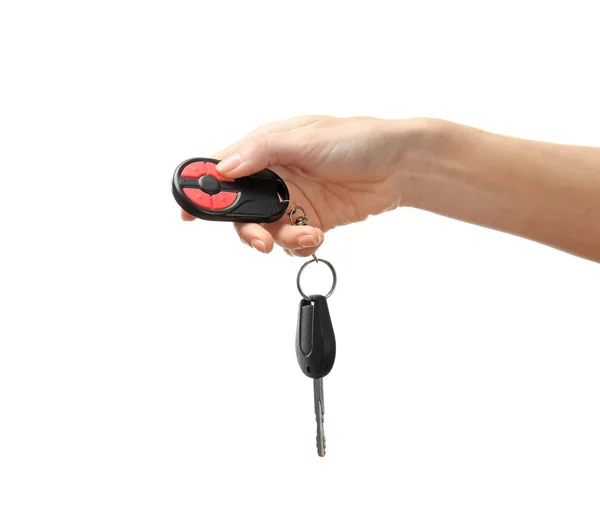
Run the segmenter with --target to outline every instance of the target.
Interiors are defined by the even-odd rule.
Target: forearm
[[[412,206],[460,220],[527,238],[600,263],[600,148],[554,144],[524,140],[490,133],[476,129],[438,120],[423,141],[424,153],[418,173],[412,173],[407,201]]]

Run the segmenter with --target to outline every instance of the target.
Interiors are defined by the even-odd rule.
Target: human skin
[[[248,175],[267,167],[279,174],[287,184],[293,201],[306,209],[309,219],[307,226],[291,226],[288,217],[267,225],[248,223],[234,225],[242,241],[263,253],[270,253],[276,244],[292,255],[305,257],[314,253],[322,245],[325,233],[338,226],[357,222],[399,207],[412,207],[522,237],[600,263],[600,148],[540,142],[501,135],[439,119],[419,118],[392,120],[369,117],[341,118],[315,115],[297,117],[261,126],[213,157],[221,160],[217,168],[222,175],[233,179]],[[191,221],[193,217],[182,211],[182,220]]]

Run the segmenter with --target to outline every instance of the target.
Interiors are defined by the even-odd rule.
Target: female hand
[[[325,232],[338,226],[360,221],[366,218],[398,207],[403,201],[411,166],[417,161],[416,153],[426,121],[418,119],[395,121],[366,117],[341,118],[322,116],[303,116],[268,124],[256,129],[234,144],[215,155],[220,161],[216,168],[223,176],[235,179],[268,168],[280,175],[288,186],[291,200],[305,209],[308,215],[308,225],[292,227],[287,216],[271,224],[244,223],[234,225],[242,241],[263,253],[270,253],[276,243],[290,255],[308,256],[314,253],[323,242]],[[182,211],[182,218],[187,221],[194,220],[193,216]]]
[[[276,242],[290,255],[308,256],[314,253],[324,240],[324,232],[401,206],[409,206],[480,226],[520,236],[600,263],[600,148],[540,142],[500,135],[439,119],[386,120],[369,117],[342,118],[318,116],[304,116],[277,122],[258,128],[238,142],[217,154],[219,173],[232,178],[246,176],[268,167],[278,173],[288,185],[292,201],[306,209],[309,218],[307,226],[292,226],[286,216],[273,224],[237,224],[236,229],[242,240],[262,252],[269,253]],[[183,220],[195,219],[188,214],[182,213]]]

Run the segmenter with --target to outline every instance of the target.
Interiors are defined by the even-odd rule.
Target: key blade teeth
[[[317,449],[319,457],[324,457],[326,453],[324,444],[322,447],[317,439]]]
[[[317,450],[318,454],[320,457],[324,457],[326,453],[326,442],[324,434],[317,433],[316,442]]]
[[[317,431],[316,442],[318,455],[321,457],[325,457],[326,445],[324,427],[324,408],[323,385],[323,378],[314,379],[314,400],[315,414],[317,426]]]
[[[319,457],[324,457],[326,449],[326,442],[324,428],[324,421],[321,402],[317,406],[318,409],[316,418],[317,422],[317,449]]]
[[[324,438],[318,437],[317,435],[317,442],[316,440],[318,456],[323,457],[324,457],[326,452],[326,447]]]

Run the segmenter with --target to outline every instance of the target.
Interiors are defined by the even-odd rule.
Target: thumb
[[[217,171],[224,176],[233,179],[253,174],[267,167],[275,165],[286,165],[297,161],[302,155],[305,147],[301,133],[294,131],[275,133],[261,133],[253,135],[246,140],[239,148],[216,165]]]

